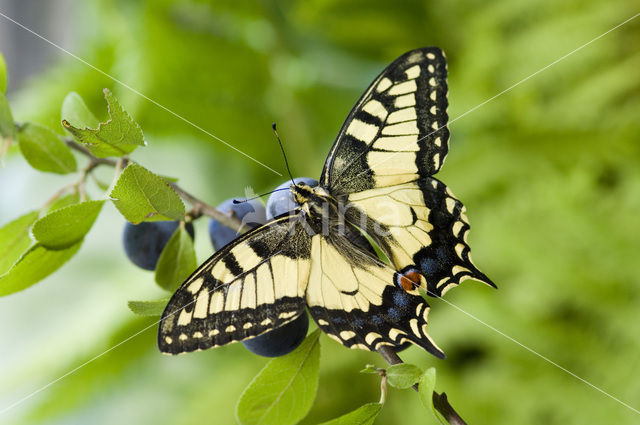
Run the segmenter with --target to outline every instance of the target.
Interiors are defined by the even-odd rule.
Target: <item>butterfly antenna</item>
[[[292,184],[295,185],[295,183],[291,173],[286,155],[280,138],[276,127],[276,122],[272,123],[272,128],[279,144],[280,149],[283,155],[287,171],[291,180]]]
[[[267,192],[260,195],[255,196],[251,198],[242,200],[237,199],[233,199],[232,203],[236,204],[240,204],[244,203],[260,198],[264,196],[269,195],[275,192],[280,191],[286,190],[290,190],[288,187],[286,188],[282,188]]]

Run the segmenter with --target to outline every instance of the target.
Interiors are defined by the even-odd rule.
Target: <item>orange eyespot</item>
[[[399,280],[400,286],[406,291],[410,291],[421,285],[420,284],[421,280],[421,275],[415,270],[411,269],[403,273]]]

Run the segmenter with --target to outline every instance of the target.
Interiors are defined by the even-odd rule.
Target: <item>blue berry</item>
[[[277,191],[271,194],[267,202],[266,212],[266,216],[268,220],[293,210],[297,205],[294,200],[292,193],[288,190],[279,190],[282,189],[288,189],[292,184],[290,180],[280,185],[276,188]],[[306,177],[298,177],[293,179],[295,183],[304,183],[312,187],[318,186],[318,181],[314,179]]]
[[[307,335],[309,325],[308,316],[305,310],[297,319],[282,326],[254,338],[242,341],[243,345],[250,351],[255,354],[266,357],[277,357],[285,355],[291,352],[300,345]]]
[[[252,228],[260,225],[266,223],[265,212],[265,208],[261,202],[254,200],[237,204],[232,203],[234,199],[241,201],[247,198],[232,198],[221,203],[216,209],[228,215],[234,212],[236,217],[240,219],[242,223]],[[239,236],[236,231],[223,225],[212,218],[209,223],[209,234],[214,248],[218,250]]]
[[[127,222],[123,232],[123,243],[126,255],[135,265],[147,270],[155,270],[160,254],[179,225],[179,221],[159,221],[157,222],[143,222],[137,225]],[[192,223],[186,223],[186,229],[192,238],[194,237],[194,229]]]

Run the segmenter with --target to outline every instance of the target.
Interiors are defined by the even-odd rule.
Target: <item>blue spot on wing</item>
[[[400,322],[402,318],[402,316],[401,311],[395,308],[392,307],[388,309],[388,313],[389,319],[390,319],[395,322]]]
[[[404,290],[397,290],[393,295],[393,300],[395,305],[399,307],[404,307],[408,306],[411,302],[410,298],[408,296]]]
[[[425,258],[420,262],[421,270],[428,275],[431,275],[436,273],[439,271],[439,267],[438,263],[435,259],[431,258]]]

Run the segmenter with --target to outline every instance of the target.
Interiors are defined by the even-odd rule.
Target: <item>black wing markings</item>
[[[289,323],[305,311],[303,294],[297,293],[299,280],[304,279],[304,266],[309,264],[308,249],[300,245],[302,234],[294,234],[295,245],[286,237],[290,232],[284,226],[295,226],[298,221],[285,217],[270,222],[245,234],[217,252],[194,272],[174,294],[162,315],[158,337],[160,351],[173,354],[204,349],[257,336],[271,329]],[[275,281],[272,272],[272,262],[278,262],[287,272],[280,275],[281,280],[286,280],[288,272],[295,285]],[[239,274],[234,273],[234,263],[242,262],[233,251],[244,254],[254,262]],[[262,256],[254,251],[250,242],[256,238],[267,238],[272,245],[265,243],[260,246]],[[269,292],[265,284],[273,291],[261,297],[261,291]],[[293,255],[292,248],[300,251],[300,255]],[[291,268],[292,261],[296,266]]]
[[[424,48],[409,52],[397,59],[378,76],[357,102],[345,121],[331,150],[322,173],[321,184],[336,195],[345,194],[411,180],[421,175],[434,175],[441,166],[448,150],[447,105],[446,61],[441,50],[436,48]],[[406,168],[413,168],[412,172],[407,172]]]

